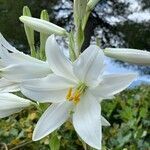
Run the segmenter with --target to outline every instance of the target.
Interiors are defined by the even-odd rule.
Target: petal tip
[[[39,134],[41,132],[37,131],[36,126],[33,132],[32,139],[33,141],[37,141],[40,140],[46,136],[47,135]]]
[[[130,76],[133,80],[137,79],[139,75],[137,74],[139,73],[131,73],[129,74]]]
[[[56,41],[55,36],[54,34],[53,34],[49,36],[47,40],[48,41],[49,41],[52,42],[50,41],[55,42]]]
[[[37,136],[33,131],[32,140],[33,141],[37,141],[41,139],[38,137]]]

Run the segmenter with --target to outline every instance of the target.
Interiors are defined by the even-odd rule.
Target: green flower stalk
[[[74,21],[76,29],[75,36],[75,51],[76,57],[78,57],[80,53],[81,48],[84,41],[84,29],[82,29],[82,25],[84,20],[84,17],[86,14],[87,0],[74,0]]]
[[[100,0],[89,0],[87,4],[86,11],[86,15],[84,16],[84,20],[82,26],[83,29],[85,29],[86,24],[89,18],[89,16],[91,12],[94,8],[96,5]]]
[[[100,0],[89,0],[88,4],[87,5],[87,6],[89,10],[93,10],[96,5]]]
[[[48,34],[40,33],[40,58],[43,60],[45,60],[45,44],[47,39],[49,35]],[[49,16],[47,11],[45,10],[44,9],[41,13],[41,14],[40,18],[44,20],[49,21]]]
[[[20,19],[20,21],[24,23],[26,25],[35,30],[39,32],[44,33],[49,35],[54,34],[62,36],[67,36],[68,34],[66,30],[65,29],[58,26],[50,22],[44,20],[31,17],[23,16],[21,16]]]
[[[24,26],[24,27],[26,35],[29,45],[31,53],[31,56],[35,57],[36,55],[35,48],[34,43],[35,45],[34,34],[34,30],[31,28],[25,25]],[[23,16],[30,16],[31,18],[31,13],[29,8],[26,6],[24,6],[23,9]]]
[[[84,17],[86,13],[87,0],[74,0],[74,17],[75,25],[77,25],[81,24]]]
[[[69,35],[69,55],[72,62],[74,62],[76,59],[76,55],[74,49],[75,51],[75,47],[74,36],[73,31],[71,31]]]

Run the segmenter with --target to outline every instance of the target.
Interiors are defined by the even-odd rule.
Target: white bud
[[[49,34],[49,35],[54,34],[58,35],[65,36],[68,34],[66,30],[65,29],[58,26],[50,22],[44,20],[31,17],[25,16],[21,16],[20,19],[21,23],[22,21],[23,23],[31,28],[32,28],[37,31],[42,33]]]
[[[131,63],[135,64],[144,65],[150,65],[150,52],[146,51],[133,49],[117,48],[106,48],[104,51],[105,55],[109,57],[117,59],[122,61]]]
[[[26,99],[22,98],[10,93],[0,93],[0,118],[3,118],[15,113],[17,113],[22,110],[22,109],[31,105],[32,103],[32,102]]]

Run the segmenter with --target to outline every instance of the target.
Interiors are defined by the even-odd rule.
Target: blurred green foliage
[[[150,114],[148,111],[150,108],[149,97],[150,99],[150,90],[149,86],[143,85],[144,86],[137,87],[133,89],[129,89],[123,92],[118,95],[112,100],[107,100],[102,102],[102,113],[107,119],[111,123],[111,127],[103,127],[103,150],[149,150],[150,146]],[[49,136],[37,142],[33,142],[31,139],[33,130],[36,123],[40,115],[35,108],[32,107],[27,109],[22,111],[22,112],[0,120],[0,140],[1,146],[0,148],[5,150],[6,145],[9,150],[24,150],[28,149],[33,150],[46,150],[50,149],[53,150],[56,146],[56,150],[60,148],[60,150],[83,150],[82,144],[73,128],[72,124],[69,121],[66,123],[58,130],[49,137]]]

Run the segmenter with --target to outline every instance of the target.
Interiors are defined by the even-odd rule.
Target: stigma
[[[84,83],[80,83],[77,87],[78,88],[74,89],[71,87],[69,88],[66,96],[66,99],[70,101],[74,102],[74,104],[77,104],[80,100],[81,95],[83,95],[87,87]]]

